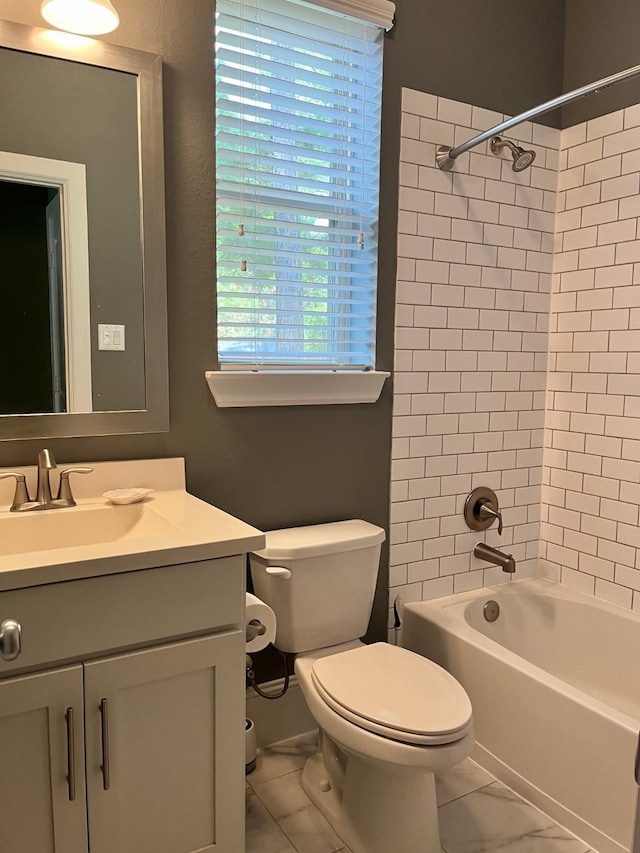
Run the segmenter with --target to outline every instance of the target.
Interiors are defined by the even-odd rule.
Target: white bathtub
[[[447,668],[464,686],[472,702],[477,744],[474,759],[601,853],[640,852],[640,836],[636,816],[639,789],[636,781],[640,724],[640,616],[547,580],[535,578],[427,602],[405,605],[402,644]],[[496,622],[487,622],[482,611],[488,600],[498,601],[501,612]]]

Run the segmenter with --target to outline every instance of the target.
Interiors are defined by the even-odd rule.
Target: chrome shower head
[[[522,149],[516,146],[519,152],[517,156],[514,152],[514,162],[512,168],[514,172],[519,172],[524,170],[531,166],[535,159],[536,155],[534,151]]]
[[[531,166],[535,159],[536,153],[531,150],[526,150],[516,145],[512,142],[497,136],[490,140],[491,150],[493,154],[499,154],[502,149],[506,147],[510,149],[513,159],[512,171],[516,172],[520,172]]]

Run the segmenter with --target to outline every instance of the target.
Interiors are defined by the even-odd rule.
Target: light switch
[[[98,350],[121,351],[125,350],[125,325],[102,324],[98,324]]]

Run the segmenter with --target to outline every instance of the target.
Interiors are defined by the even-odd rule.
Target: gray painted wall
[[[164,55],[168,284],[171,429],[167,435],[68,439],[49,442],[57,457],[63,461],[185,455],[189,491],[264,529],[356,517],[387,527],[391,422],[391,390],[388,386],[374,405],[222,410],[216,409],[202,374],[215,365],[214,167],[213,150],[214,96],[213,43],[213,0],[116,0],[122,23],[110,41]],[[487,108],[515,112],[556,94],[562,83],[564,3],[557,0],[532,0],[520,15],[510,0],[461,0],[445,7],[430,0],[398,0],[397,24],[386,41],[383,118],[378,368],[392,369],[400,106],[402,85],[472,102]],[[32,462],[42,441],[0,444],[0,467]],[[387,580],[384,554],[369,636],[383,638],[386,620]],[[4,0],[2,14],[25,23],[40,25],[39,0]],[[520,67],[528,69],[524,76],[514,73]]]
[[[145,408],[142,267],[140,240],[139,180],[137,125],[137,83],[134,75],[0,48],[0,80],[13,83],[0,86],[0,150],[85,164],[86,168],[91,302],[93,409],[97,411],[141,409]],[[126,352],[99,352],[97,348],[97,323],[121,323],[126,325]]]
[[[566,0],[566,35],[564,81],[563,91],[569,91],[624,69],[640,64],[640,5],[634,0]],[[579,100],[563,108],[562,126],[567,127],[640,102],[640,77]]]

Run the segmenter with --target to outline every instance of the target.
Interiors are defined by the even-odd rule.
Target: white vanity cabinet
[[[207,853],[243,851],[243,797],[237,797],[238,764],[244,770],[243,741],[238,742],[238,730],[244,739],[244,713],[236,701],[228,701],[244,686],[244,671],[236,665],[245,643],[241,633],[236,631],[101,660],[85,665],[85,717],[88,816],[91,853]]]
[[[244,556],[236,556],[0,592],[0,619],[14,618],[22,624],[22,652],[15,662],[0,661],[0,850],[16,853],[133,853],[240,853],[244,848],[244,634],[242,626],[245,573]]]
[[[0,681],[0,850],[18,853],[87,853],[87,832],[84,770],[80,765],[83,749],[83,688],[82,665]],[[69,731],[76,754],[77,775],[74,800],[70,799],[68,768],[67,708],[76,709]]]

